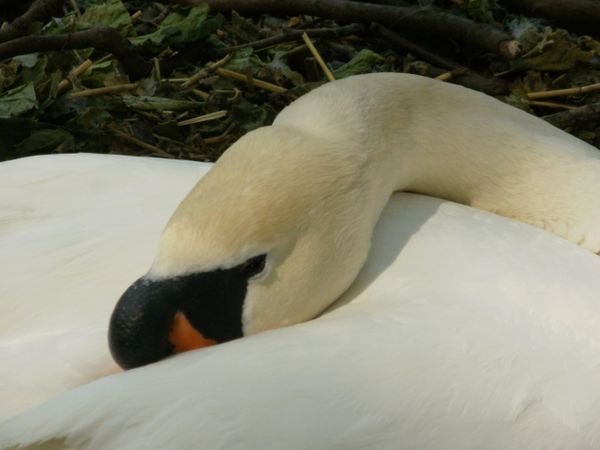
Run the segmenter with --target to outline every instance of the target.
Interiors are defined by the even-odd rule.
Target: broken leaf
[[[71,148],[74,142],[73,136],[68,131],[58,128],[56,129],[52,129],[40,130],[32,134],[16,146],[16,151],[22,155],[37,152],[46,149],[54,149],[57,147],[62,146],[64,150]]]
[[[368,49],[363,49],[355,55],[350,61],[343,65],[333,72],[334,76],[339,79],[358,74],[368,73],[372,72],[374,66],[385,62],[384,58],[378,54]]]
[[[92,26],[102,26],[111,27],[117,29],[121,35],[126,36],[130,35],[133,31],[133,27],[129,13],[123,4],[120,0],[108,0],[102,3],[88,7],[82,15],[79,24],[85,28]]]
[[[170,13],[161,23],[157,30],[152,33],[136,37],[130,39],[133,44],[138,45],[142,45],[148,43],[157,44],[181,44],[196,41],[207,37],[217,29],[223,23],[223,17],[219,15],[208,18],[208,6],[203,4],[192,8],[185,14],[183,9]]]
[[[33,82],[28,83],[10,90],[0,97],[0,118],[7,118],[16,117],[25,112],[37,106],[37,100]]]

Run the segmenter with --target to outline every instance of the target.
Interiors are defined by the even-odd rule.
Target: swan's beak
[[[141,278],[131,285],[121,297],[114,310],[109,325],[109,346],[114,359],[124,369],[134,368],[155,362],[172,354],[208,346],[242,337],[242,309],[246,293],[247,281],[236,269],[229,269],[181,276],[168,279],[156,280]]]
[[[178,353],[201,348],[217,344],[216,340],[206,338],[197,330],[191,324],[183,312],[177,312],[173,321],[169,335],[169,341],[173,347],[173,353]]]

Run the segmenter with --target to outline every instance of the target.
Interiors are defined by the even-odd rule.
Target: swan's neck
[[[181,204],[164,233],[151,275],[160,278],[233,267],[259,254],[267,254],[272,269],[265,278],[249,283],[244,305],[244,334],[248,334],[313,318],[349,287],[366,259],[374,227],[393,190],[406,190],[445,198],[508,216],[550,231],[597,253],[600,249],[600,153],[592,147],[534,117],[477,92],[419,77],[404,75],[382,74],[356,77],[326,85],[299,99],[279,114],[273,125],[250,132],[233,145]]]
[[[417,77],[407,81],[391,75],[390,79],[364,89],[349,89],[341,83],[332,84],[317,96],[302,98],[280,114],[275,124],[310,130],[317,136],[345,143],[337,146],[340,164],[356,164],[354,169],[347,167],[342,170],[359,173],[372,200],[370,211],[374,218],[378,217],[390,193],[396,190],[410,191],[447,199],[497,213],[547,230],[597,253],[600,248],[600,153],[597,149],[534,117],[480,93],[459,87]],[[321,111],[316,117],[304,113],[303,101],[310,102],[313,109]],[[398,80],[398,90],[389,89]],[[357,158],[349,158],[347,152],[356,154]],[[345,89],[344,95],[335,91]]]

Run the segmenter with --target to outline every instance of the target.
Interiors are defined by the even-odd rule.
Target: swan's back
[[[251,337],[171,358],[156,364],[107,377],[68,393],[0,427],[0,446],[63,437],[73,446],[87,442],[92,449],[211,448],[421,448],[436,449],[459,448],[597,448],[600,441],[600,379],[600,262],[597,257],[553,235],[504,218],[451,203],[414,195],[396,194],[386,208],[376,230],[370,258],[355,283],[339,303],[352,302],[312,322]],[[174,163],[163,162],[147,175],[146,181],[174,183]],[[69,288],[42,276],[36,288],[60,302]],[[122,254],[130,272],[145,270],[137,255]],[[137,220],[138,212],[125,208],[119,211],[119,224]],[[165,211],[175,206],[180,197],[174,192],[163,199]],[[84,182],[104,180],[103,168],[97,166]],[[112,207],[102,202],[95,205],[96,214],[109,215]],[[119,226],[110,230],[115,240],[128,233],[127,227]],[[143,204],[159,194],[139,192],[138,200]],[[96,277],[82,266],[82,277]],[[168,211],[155,224],[157,233]]]

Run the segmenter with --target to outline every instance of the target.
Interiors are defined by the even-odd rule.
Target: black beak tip
[[[160,292],[160,287],[156,284],[143,279],[139,279],[125,291],[119,300],[111,316],[108,334],[109,347],[114,360],[124,369],[131,369],[152,363],[171,355],[172,347],[168,339],[170,324],[175,312],[165,301],[165,296]]]

